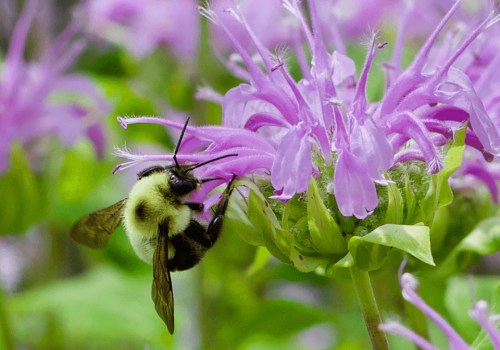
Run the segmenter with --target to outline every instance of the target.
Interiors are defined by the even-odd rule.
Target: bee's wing
[[[167,233],[160,230],[158,237],[158,242],[153,259],[153,273],[152,296],[157,313],[166,324],[170,333],[173,334],[174,330],[174,307],[173,292],[170,274],[168,267],[168,250]]]
[[[75,241],[94,249],[106,247],[109,236],[119,225],[121,223],[123,206],[124,207],[127,199],[124,199],[108,207],[84,216],[72,227],[70,235]]]

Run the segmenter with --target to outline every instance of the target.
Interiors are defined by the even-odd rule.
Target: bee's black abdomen
[[[182,235],[175,235],[170,241],[175,249],[175,254],[173,258],[169,260],[168,264],[171,271],[180,271],[189,269],[196,265],[202,258],[206,250],[203,246],[186,236]]]

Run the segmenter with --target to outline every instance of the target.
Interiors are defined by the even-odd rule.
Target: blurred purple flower
[[[5,171],[9,165],[10,146],[17,142],[24,146],[46,134],[56,134],[65,145],[70,146],[80,139],[87,138],[92,142],[99,156],[103,156],[105,144],[105,136],[96,114],[106,113],[108,109],[107,104],[89,78],[74,74],[65,74],[65,72],[82,51],[84,43],[73,39],[76,29],[75,23],[70,24],[54,41],[39,61],[27,63],[23,59],[27,36],[35,16],[41,8],[41,2],[37,0],[28,0],[14,29],[9,48],[0,71],[0,119],[2,126],[0,133],[0,173]]]
[[[396,26],[395,20],[400,18],[401,13],[408,12],[407,25],[405,29],[412,38],[416,36],[421,37],[429,34],[426,29],[435,27],[449,7],[453,4],[455,0],[420,0],[418,6],[414,6],[410,0],[403,1],[391,0],[374,0],[369,2],[361,0],[323,0],[316,2],[318,22],[324,34],[324,40],[328,47],[334,47],[338,52],[346,53],[346,45],[354,40],[357,41],[373,28]],[[239,0],[238,5],[239,9],[263,46],[270,49],[286,44],[290,46],[300,44],[300,34],[297,30],[297,23],[283,5],[281,0]],[[240,43],[253,53],[255,48],[251,39],[238,21],[228,16],[223,16],[223,12],[235,4],[235,0],[214,0],[210,3],[213,9]],[[220,26],[212,24],[211,29],[212,35],[211,40],[213,45],[222,51],[230,51],[233,47]]]
[[[144,57],[160,46],[167,46],[181,59],[196,59],[199,34],[199,20],[196,0],[146,0],[142,1],[128,0],[88,0],[85,9],[85,16],[88,20],[88,30],[92,33],[123,46],[134,55],[138,57]]]
[[[469,350],[470,346],[465,341],[449,323],[433,309],[417,294],[418,282],[416,278],[409,273],[403,273],[400,277],[400,283],[402,290],[402,294],[405,299],[420,310],[441,329],[448,339],[451,350]],[[500,349],[500,332],[496,324],[498,320],[499,315],[489,315],[488,304],[484,301],[478,301],[470,311],[470,315],[478,322],[489,337],[495,349]],[[429,350],[435,350],[439,349],[428,340],[399,323],[392,321],[378,325],[380,330],[405,337],[422,349]]]
[[[295,32],[292,27],[293,23],[289,18],[288,14],[281,4],[281,0],[245,0],[237,2],[240,9],[249,25],[255,29],[255,34],[265,47],[272,48],[282,44],[291,43]],[[223,15],[224,11],[234,5],[235,0],[216,0],[212,2],[213,10],[222,18],[226,26],[243,46],[248,47],[252,47],[253,43],[247,32],[243,29],[238,21],[231,17]],[[232,45],[230,41],[219,26],[211,23],[211,41],[214,48],[226,52],[232,50]]]
[[[224,159],[216,168],[219,175],[229,179],[231,172],[240,176],[251,173],[268,174],[277,199],[286,200],[307,189],[311,176],[318,174],[323,166],[334,166],[335,170],[331,185],[340,211],[344,216],[355,216],[362,219],[371,214],[378,204],[376,184],[387,185],[384,173],[398,162],[424,161],[430,173],[437,173],[443,165],[441,148],[453,139],[456,130],[469,121],[466,142],[488,157],[500,154],[500,130],[489,117],[466,74],[453,66],[465,49],[490,25],[496,21],[492,13],[481,23],[438,65],[430,65],[429,54],[438,41],[439,35],[461,3],[456,3],[444,17],[417,54],[411,65],[406,69],[391,69],[386,93],[378,103],[369,102],[366,95],[368,76],[377,52],[385,48],[386,43],[377,43],[377,35],[371,35],[367,56],[360,76],[356,80],[355,65],[351,58],[338,51],[328,52],[315,1],[308,1],[311,23],[309,27],[297,0],[283,0],[282,3],[296,22],[297,36],[304,38],[308,53],[303,52],[303,46],[294,44],[293,49],[301,70],[302,80],[293,79],[285,63],[285,53],[270,54],[238,6],[220,13],[209,7],[201,9],[202,14],[221,29],[232,43],[238,59],[227,61],[227,67],[232,73],[247,81],[231,89],[222,97],[205,88],[199,96],[222,102],[222,127],[210,127],[211,133],[204,133],[206,127],[188,127],[189,147],[180,147],[185,161],[203,161],[226,153],[237,153],[239,157]],[[253,44],[242,42],[227,25],[223,17],[231,16],[239,24]],[[180,124],[150,118],[149,121],[180,129]],[[122,152],[118,154],[135,162],[149,157],[139,157]],[[123,123],[146,122],[144,118],[134,119],[121,119]],[[402,46],[395,45],[395,57],[400,57]],[[216,170],[208,170],[213,177]],[[252,55],[255,50],[259,57]]]
[[[0,2],[0,13],[2,13],[2,16],[0,22],[0,28],[2,31],[9,32],[10,29],[14,26],[15,18],[15,5],[14,0],[5,0]]]
[[[327,0],[317,2],[317,12],[321,26],[326,42],[342,53],[346,53],[345,47],[348,42],[354,40],[358,40],[373,28],[380,28],[385,19],[398,18],[390,15],[394,8],[400,7],[401,1],[393,0],[376,0],[372,1],[356,0]]]
[[[398,28],[398,36],[402,34],[413,40],[425,39],[433,30],[456,0],[406,0],[402,1],[394,0],[374,0],[369,2],[361,0],[325,0],[317,2],[318,14],[327,42],[338,50],[344,52],[343,47],[350,41],[358,39],[372,28],[379,28],[383,31]],[[489,0],[464,0],[456,16],[463,17],[470,17],[470,13],[477,12],[493,2]]]
[[[498,185],[498,181],[500,181],[500,164],[496,157],[494,161],[486,161],[482,155],[478,152],[476,150],[468,149],[464,156],[462,166],[453,176],[450,180],[454,191],[473,197],[473,196],[477,195],[477,190],[481,188],[478,183],[483,185],[489,192],[494,203],[498,203],[500,199]]]

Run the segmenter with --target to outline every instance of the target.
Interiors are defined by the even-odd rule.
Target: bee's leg
[[[210,248],[218,239],[222,226],[223,218],[228,205],[230,195],[232,191],[232,183],[236,177],[234,176],[221,196],[221,199],[216,207],[213,217],[206,229],[195,220],[191,221],[189,226],[184,232],[185,235],[206,248]]]
[[[188,226],[184,231],[182,235],[176,235],[179,236],[183,236],[188,238],[202,246],[204,248],[210,248],[213,244],[207,236],[207,229],[201,224],[197,221],[193,219]]]
[[[184,204],[188,206],[190,209],[194,211],[199,212],[203,211],[204,207],[204,205],[203,203],[191,202],[185,202]]]
[[[221,198],[215,210],[214,215],[207,228],[206,232],[206,236],[208,240],[212,243],[212,245],[216,242],[219,236],[222,226],[224,215],[228,205],[230,195],[233,189],[232,184],[236,177],[234,174],[223,193],[222,192]]]
[[[169,265],[172,271],[179,270],[185,270],[191,268],[199,262],[206,251],[214,244],[218,237],[221,229],[222,217],[217,217],[218,219],[214,218],[207,228],[195,220],[192,220],[182,234],[178,234],[171,238],[170,242],[175,249],[175,254],[173,258],[169,260]]]

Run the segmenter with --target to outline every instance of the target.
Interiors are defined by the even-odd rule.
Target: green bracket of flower
[[[427,222],[431,222],[437,210],[452,203],[453,199],[453,192],[448,182],[449,178],[459,169],[462,163],[463,155],[465,148],[466,124],[455,133],[454,141],[451,144],[444,158],[444,168],[438,173],[432,176],[431,184],[429,187],[428,193],[420,205],[424,218]]]
[[[367,271],[375,270],[382,266],[390,250],[395,248],[407,253],[424,262],[433,265],[433,261],[430,248],[429,227],[421,225],[402,225],[388,224],[381,226],[364,236],[356,236],[344,237],[338,224],[320,199],[315,181],[311,180],[308,193],[307,210],[307,230],[299,235],[292,233],[303,224],[297,221],[293,227],[283,228],[278,219],[261,193],[255,190],[253,184],[245,183],[249,188],[248,204],[246,210],[241,205],[244,201],[236,201],[231,205],[226,218],[225,229],[238,232],[243,239],[253,245],[265,246],[274,257],[287,264],[291,264],[300,271],[309,272],[326,265],[344,268],[354,266]]]

